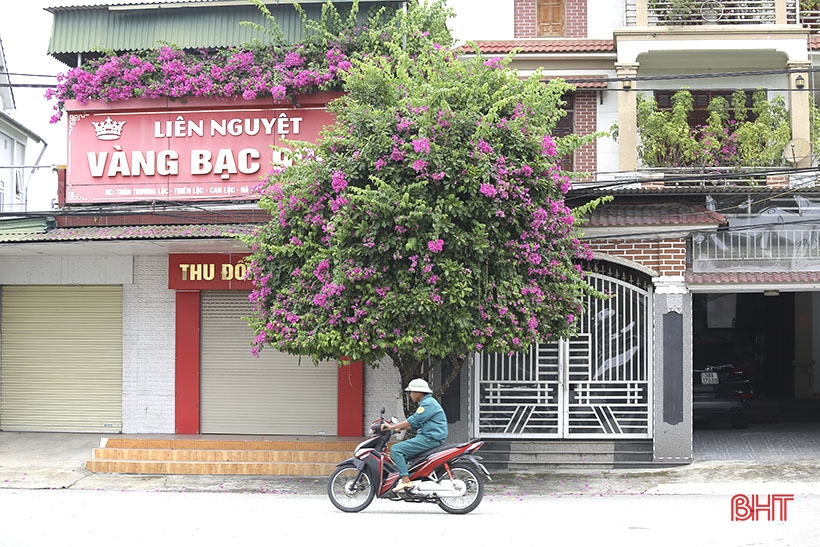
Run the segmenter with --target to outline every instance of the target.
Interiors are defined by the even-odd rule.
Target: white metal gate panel
[[[579,334],[570,339],[534,345],[529,351],[517,354],[484,354],[477,356],[478,383],[477,428],[481,437],[528,438],[647,438],[651,436],[652,410],[651,367],[651,293],[614,278],[591,274],[588,280],[595,288],[611,297],[605,300],[589,298]]]
[[[535,344],[527,353],[507,354],[487,354],[480,357],[480,390],[479,425],[481,436],[499,435],[557,437],[560,432],[559,412],[562,406],[564,393],[560,388],[558,346],[554,344]]]

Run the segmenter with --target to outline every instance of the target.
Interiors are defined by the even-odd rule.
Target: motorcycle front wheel
[[[457,464],[450,467],[454,479],[463,481],[466,486],[466,490],[463,496],[457,497],[442,497],[437,500],[438,505],[445,511],[452,514],[465,514],[470,512],[476,508],[482,500],[484,491],[484,485],[478,471],[471,465]],[[446,471],[441,476],[446,478]]]
[[[366,508],[375,497],[376,489],[369,475],[366,470],[360,474],[354,465],[346,465],[336,469],[332,474],[328,483],[328,496],[335,507],[344,512],[358,512]]]

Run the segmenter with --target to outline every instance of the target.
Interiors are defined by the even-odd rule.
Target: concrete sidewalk
[[[820,494],[820,459],[811,457],[815,449],[807,450],[804,443],[781,442],[784,449],[758,458],[704,459],[691,464],[676,467],[608,470],[557,470],[546,473],[493,473],[493,482],[487,483],[487,495],[522,496],[541,495],[719,493],[736,493],[741,483],[755,483],[756,493],[762,488],[787,491],[796,494]],[[84,468],[85,461],[100,444],[101,434],[0,432],[0,488],[25,489],[65,489],[143,491],[199,491],[325,495],[327,478],[226,475],[136,475],[91,473]],[[754,455],[754,446],[764,449],[772,447],[772,440],[786,433],[750,431],[746,436],[734,433],[696,436],[696,443],[726,443],[734,437],[727,455],[737,448]],[[808,438],[805,431],[796,431],[802,439]]]

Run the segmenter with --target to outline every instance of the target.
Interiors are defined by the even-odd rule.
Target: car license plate
[[[701,372],[701,384],[719,384],[718,376],[718,372]]]

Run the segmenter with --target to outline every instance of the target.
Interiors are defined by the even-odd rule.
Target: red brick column
[[[597,129],[597,100],[598,92],[594,90],[577,90],[575,96],[575,122],[574,132],[579,135],[586,135],[594,133]],[[591,173],[592,177],[588,180],[595,179],[594,175],[597,171],[597,142],[587,144],[575,151],[574,171]]]

